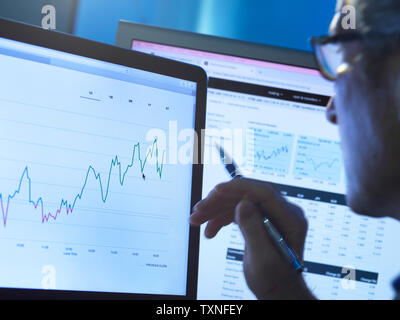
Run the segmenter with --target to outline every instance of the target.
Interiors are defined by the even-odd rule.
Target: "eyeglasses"
[[[350,33],[345,33],[332,36],[315,37],[311,38],[311,43],[313,47],[316,60],[320,70],[322,74],[325,78],[329,80],[334,81],[338,78],[338,75],[348,69],[350,61],[346,61],[346,57],[341,45],[342,42],[346,42],[364,39],[364,35],[355,31]]]

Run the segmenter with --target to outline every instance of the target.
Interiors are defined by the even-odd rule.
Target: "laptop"
[[[202,167],[198,158],[197,145],[201,143],[200,129],[204,127],[207,79],[203,68],[187,64],[90,41],[64,34],[6,20],[0,20],[0,146],[3,151],[0,157],[0,208],[1,212],[0,239],[0,293],[1,297],[58,298],[136,298],[142,299],[169,298],[192,299],[196,296],[198,256],[198,230],[190,227],[188,220],[192,207],[201,197]],[[185,132],[185,140],[172,139],[171,132]]]

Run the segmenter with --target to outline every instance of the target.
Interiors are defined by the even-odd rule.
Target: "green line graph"
[[[8,196],[6,205],[4,207],[3,194],[0,192],[0,207],[2,211],[3,225],[6,226],[10,204],[15,197],[20,193],[25,178],[27,179],[29,190],[28,202],[36,209],[40,206],[42,215],[42,223],[47,222],[51,218],[55,221],[64,208],[67,214],[73,211],[78,200],[82,199],[91,172],[99,184],[101,196],[101,200],[105,203],[108,197],[110,189],[110,184],[112,173],[114,168],[118,166],[119,180],[120,185],[123,186],[128,172],[135,164],[137,158],[140,167],[140,171],[143,177],[145,169],[149,159],[155,157],[156,162],[155,164],[157,176],[162,180],[164,166],[165,150],[163,150],[161,161],[159,161],[159,151],[157,138],[155,138],[143,160],[141,154],[141,147],[140,143],[135,144],[133,148],[131,161],[123,171],[122,165],[117,155],[111,161],[110,168],[108,174],[106,186],[104,190],[101,176],[92,165],[89,165],[83,185],[80,192],[77,194],[72,202],[62,199],[58,210],[54,213],[49,212],[45,214],[43,197],[39,197],[36,201],[32,199],[32,181],[29,174],[29,168],[26,166],[20,179],[18,187],[14,192]]]

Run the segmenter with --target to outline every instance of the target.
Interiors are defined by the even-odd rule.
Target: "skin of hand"
[[[255,204],[260,205],[268,214],[271,222],[278,230],[289,246],[302,258],[307,230],[307,222],[301,208],[289,202],[281,196],[280,192],[270,183],[244,178],[236,178],[228,182],[217,185],[206,198],[199,202],[194,208],[190,219],[191,225],[200,225],[208,221],[205,231],[205,236],[212,239],[221,228],[233,222],[237,222],[245,241],[245,247],[243,265],[245,279],[250,289],[258,299],[313,299],[314,297],[307,287],[301,274],[290,265],[276,248],[264,226],[262,216]]]

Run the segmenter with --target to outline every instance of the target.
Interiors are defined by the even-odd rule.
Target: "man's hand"
[[[307,227],[307,222],[301,209],[285,200],[273,185],[265,182],[243,178],[235,178],[229,182],[218,185],[211,191],[209,195],[195,206],[189,222],[195,225],[199,225],[208,221],[205,232],[207,238],[213,238],[222,227],[227,225],[234,221],[238,224],[245,241],[245,248],[243,265],[245,277],[249,287],[258,299],[309,299],[314,298],[307,288],[302,277],[282,256],[277,250],[265,228],[261,214],[254,204],[260,205],[268,214],[271,222],[278,230],[289,246],[302,258]]]

